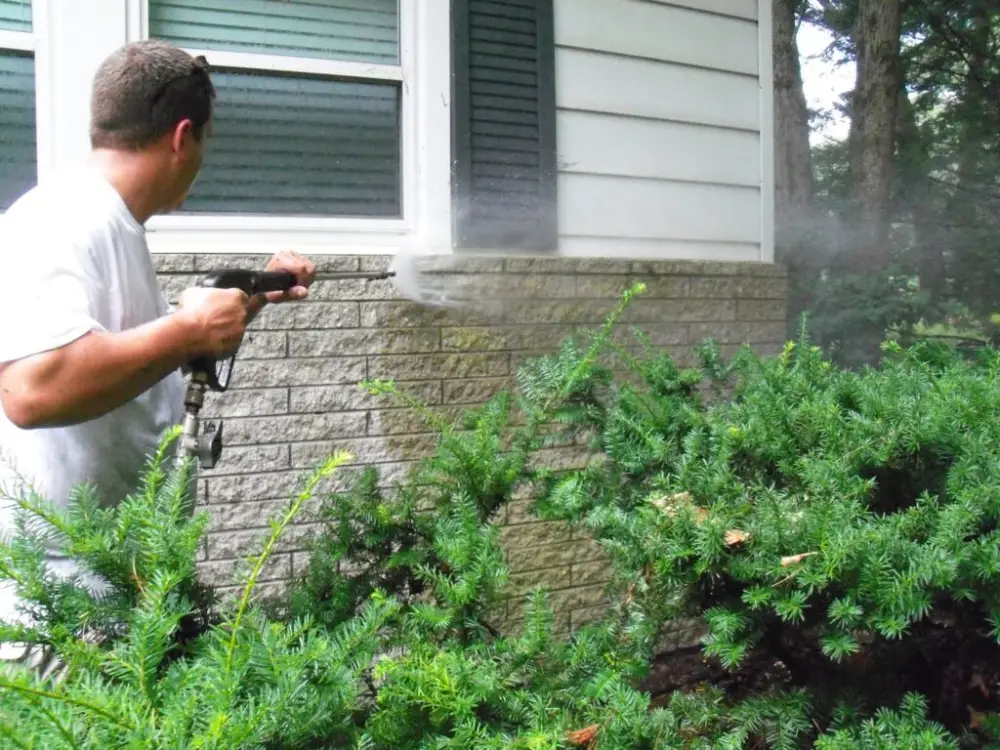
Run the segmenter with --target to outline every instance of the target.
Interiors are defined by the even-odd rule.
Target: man
[[[288,293],[250,299],[239,290],[188,289],[174,311],[162,297],[146,242],[144,226],[148,218],[180,207],[202,165],[215,95],[205,62],[165,42],[145,41],[127,45],[110,55],[96,72],[92,90],[89,164],[66,172],[25,193],[0,219],[0,242],[5,282],[0,307],[0,534],[12,531],[14,513],[6,496],[16,495],[27,481],[46,499],[64,508],[73,486],[94,484],[105,501],[116,501],[135,488],[148,456],[154,452],[165,430],[183,420],[183,366],[200,355],[223,359],[237,350],[249,323],[267,302],[303,299],[316,274],[313,264],[293,253],[277,254],[267,269],[292,271],[300,283]],[[13,593],[0,582],[0,620],[18,621]],[[48,564],[59,574],[74,574],[71,561],[52,558]]]

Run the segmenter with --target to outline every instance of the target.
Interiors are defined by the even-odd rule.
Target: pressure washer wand
[[[178,446],[178,459],[182,461],[194,456],[203,470],[213,468],[221,456],[223,427],[221,420],[217,426],[209,424],[201,433],[200,414],[206,391],[224,392],[228,386],[235,360],[235,352],[229,359],[222,362],[209,358],[198,358],[190,363],[184,399],[185,414]],[[211,288],[239,288],[249,296],[267,293],[289,291],[296,283],[296,277],[290,272],[261,272],[244,269],[221,269],[209,273],[200,280],[199,286]],[[340,280],[359,279],[371,281],[383,280],[396,276],[393,270],[380,272],[340,272],[317,274],[316,280]]]
[[[381,272],[342,272],[320,273],[316,275],[316,279],[329,281],[359,279],[370,281],[384,280],[390,278],[395,277],[396,273],[392,270],[388,270]]]

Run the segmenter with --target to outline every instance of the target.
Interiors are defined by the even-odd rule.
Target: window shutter
[[[31,54],[5,50],[0,52],[0,152],[0,211],[6,210],[20,195],[32,187],[37,179],[36,154],[36,120],[34,60]]]
[[[453,38],[453,137],[452,152],[453,244],[458,248],[526,250],[555,250],[557,241],[554,26],[552,0],[452,0]]]

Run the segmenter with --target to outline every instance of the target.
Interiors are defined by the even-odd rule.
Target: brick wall
[[[710,335],[732,348],[746,341],[767,354],[779,350],[785,338],[786,277],[778,267],[715,263],[660,262],[595,259],[508,258],[468,260],[491,303],[482,312],[424,308],[402,298],[391,281],[318,281],[308,301],[265,309],[247,335],[227,394],[209,394],[204,416],[224,418],[226,443],[221,463],[200,480],[200,502],[207,504],[214,521],[201,561],[206,580],[223,587],[232,582],[237,561],[256,549],[270,518],[287,499],[297,479],[335,449],[348,449],[359,463],[379,463],[387,480],[398,478],[433,445],[419,420],[407,411],[367,395],[356,383],[367,376],[395,380],[441,410],[456,410],[479,403],[505,385],[526,356],[554,349],[574,326],[596,326],[604,320],[629,282],[642,279],[648,290],[630,306],[626,325],[639,324],[657,345],[666,346],[680,361],[689,359],[691,345]],[[512,575],[512,595],[542,582],[550,588],[563,627],[581,622],[600,608],[605,568],[593,544],[557,524],[533,522],[521,500],[508,507],[503,533]],[[172,301],[203,272],[219,266],[264,267],[265,256],[160,255],[155,257],[165,292]],[[310,530],[308,515],[287,539],[264,575],[273,585],[288,577],[302,561],[301,541]],[[334,256],[316,258],[320,272],[384,269],[390,259],[371,256]],[[577,448],[553,449],[546,459],[567,467],[581,460]],[[506,617],[516,623],[519,605],[512,602]]]

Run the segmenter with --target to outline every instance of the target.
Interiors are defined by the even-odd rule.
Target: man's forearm
[[[10,364],[0,371],[0,400],[9,420],[22,427],[31,428],[75,424],[100,417],[140,395],[168,375],[185,365],[191,358],[191,330],[181,315],[173,314],[136,328],[119,333],[91,333],[60,349],[35,355]]]

